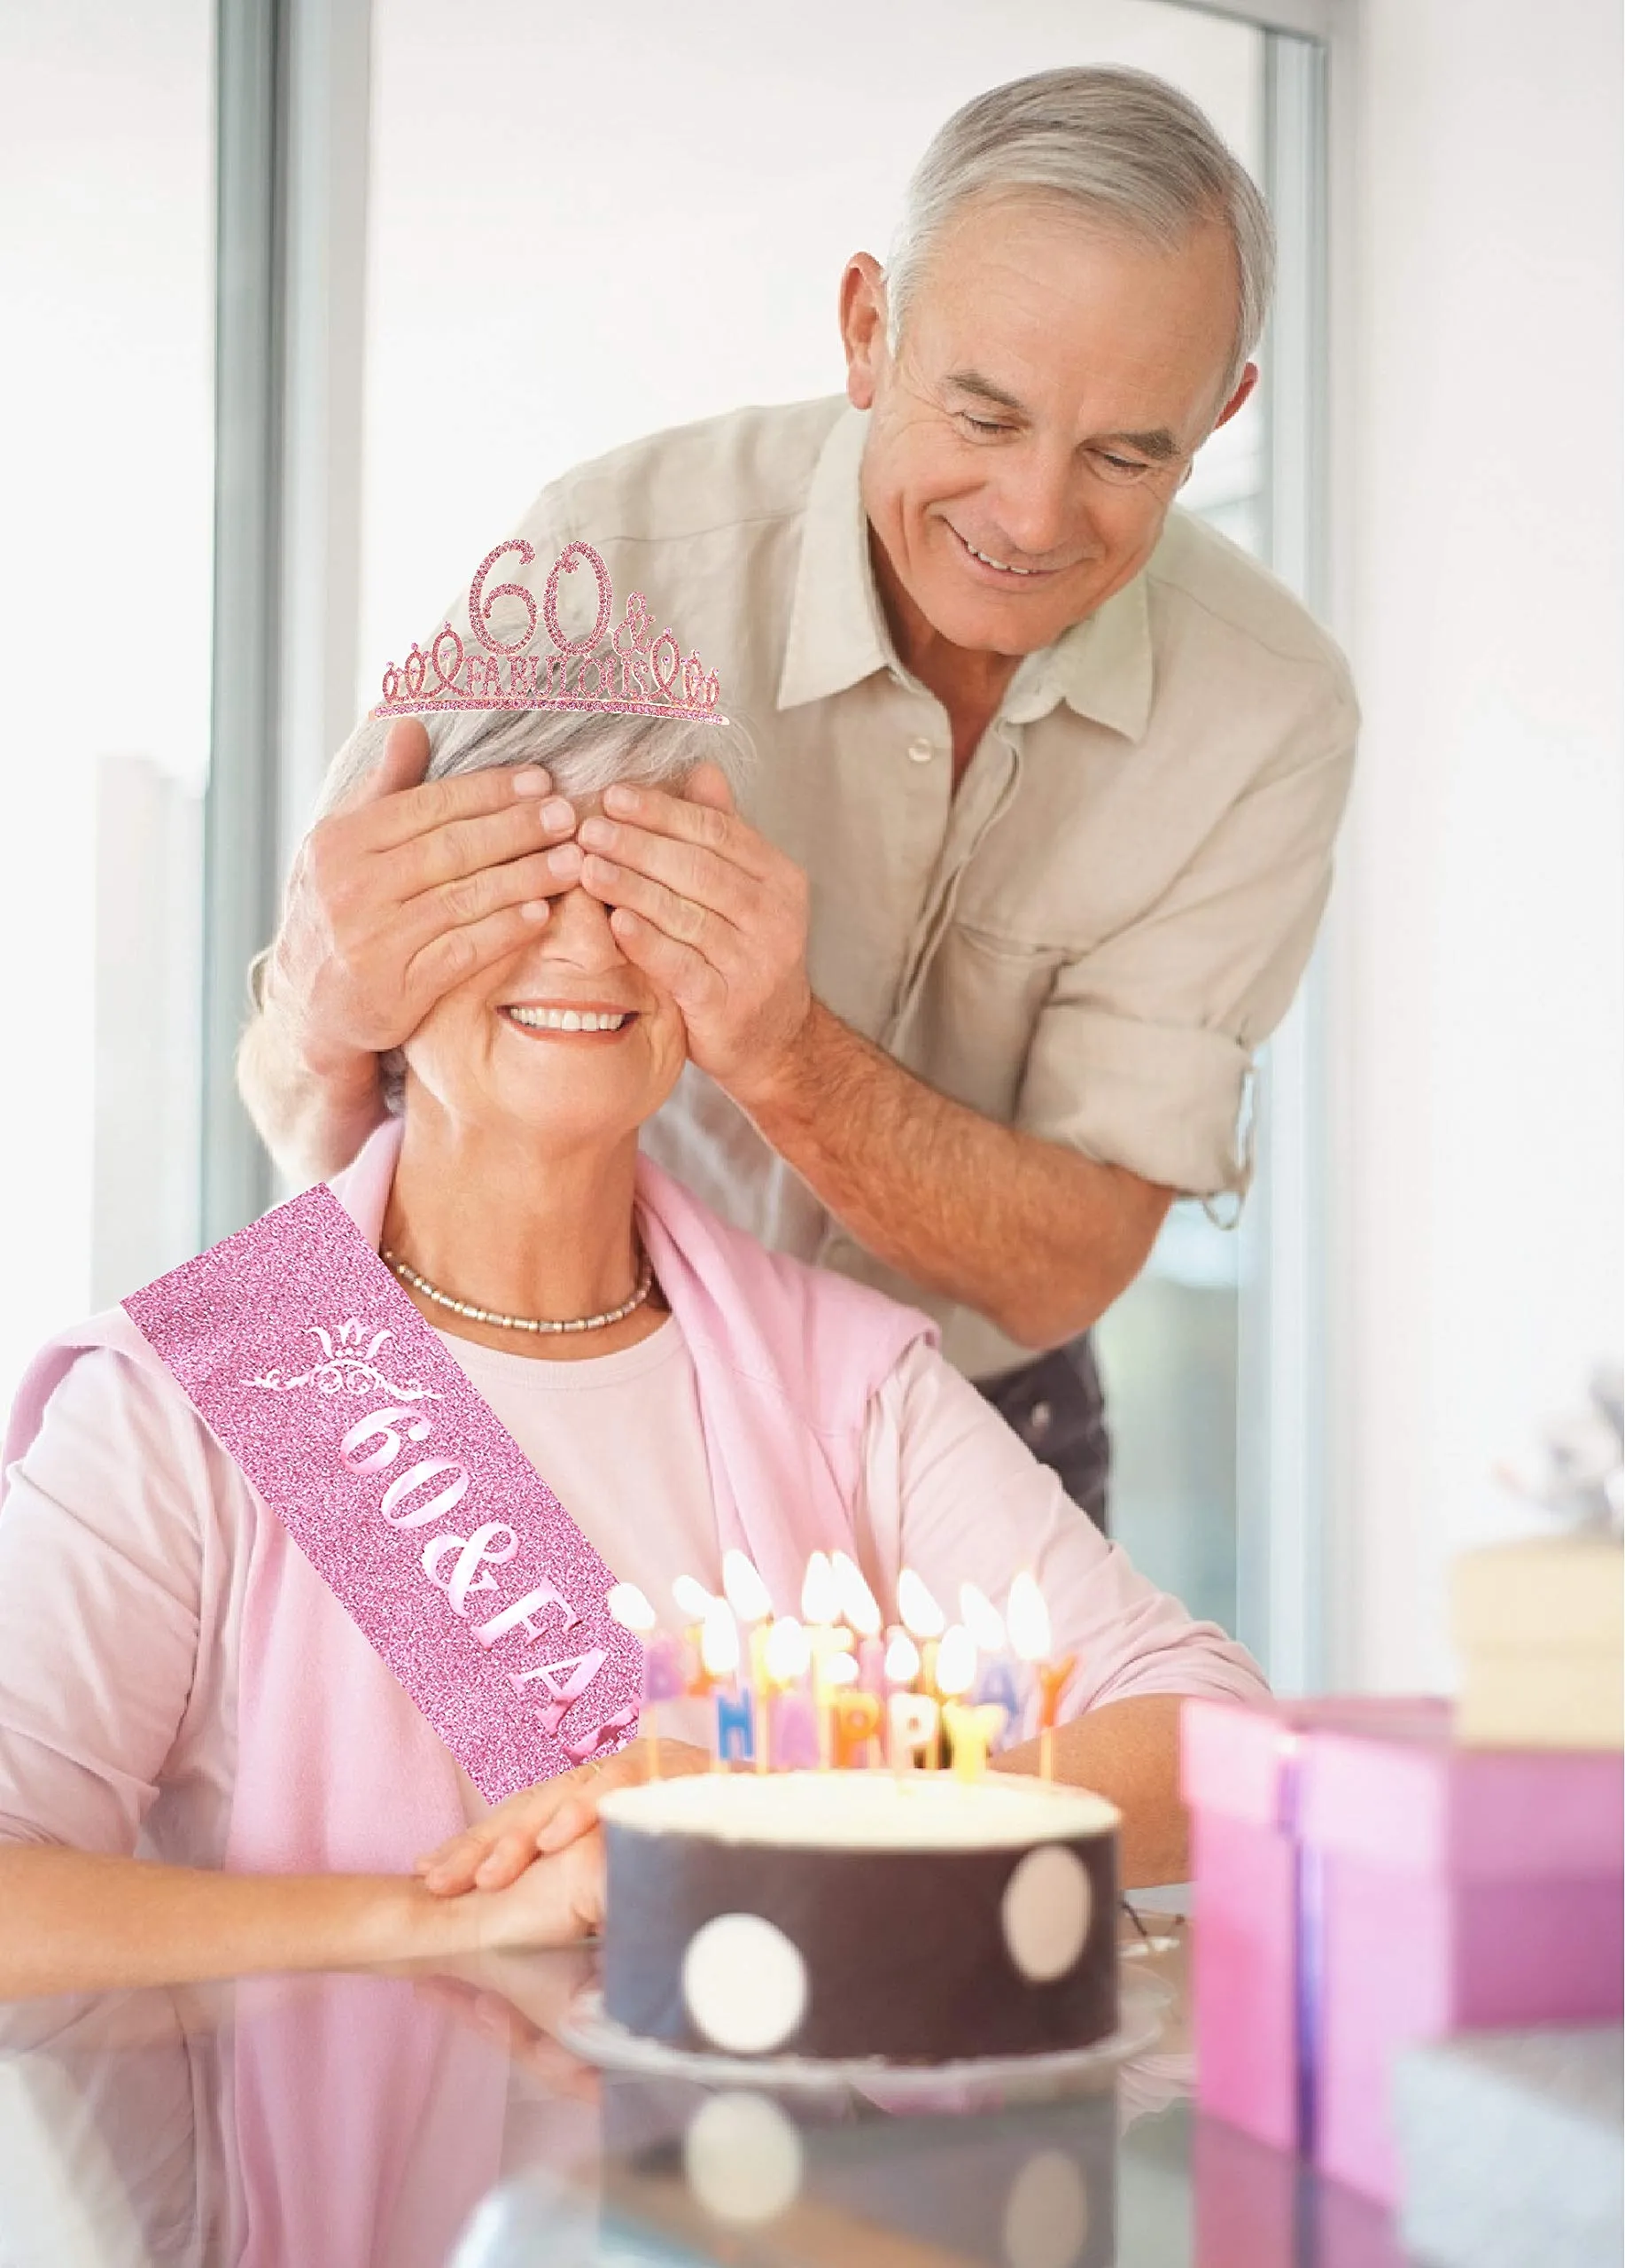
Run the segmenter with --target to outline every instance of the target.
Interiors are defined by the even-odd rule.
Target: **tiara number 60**
[[[489,552],[475,574],[470,591],[470,626],[477,640],[492,655],[517,654],[526,647],[537,626],[537,606],[533,596],[526,586],[516,581],[503,582],[486,594],[484,580],[497,561],[510,550],[518,553],[520,568],[529,568],[535,557],[533,547],[524,538],[508,540]],[[526,611],[526,625],[523,634],[506,643],[495,638],[491,627],[491,617],[498,602],[509,596],[519,601]],[[548,587],[549,604],[555,583],[550,579]]]

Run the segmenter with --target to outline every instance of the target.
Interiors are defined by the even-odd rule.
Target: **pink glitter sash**
[[[607,1615],[604,1598],[616,1579],[398,1285],[330,1189],[309,1190],[125,1301],[126,1314],[487,1801],[619,1747],[635,1732],[641,1685],[641,1646]]]

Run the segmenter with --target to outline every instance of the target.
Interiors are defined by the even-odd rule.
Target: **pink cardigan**
[[[639,1227],[692,1357],[719,1537],[753,1557],[781,1611],[793,1608],[810,1551],[849,1546],[869,1400],[913,1341],[935,1335],[929,1319],[845,1279],[777,1254],[719,1220],[646,1158],[638,1164]],[[261,1507],[244,1600],[237,1766],[225,1863],[239,1871],[398,1871],[463,1824],[463,1798],[454,1759],[268,1508]],[[122,1309],[113,1309],[51,1341],[25,1376],[8,1427],[4,1465],[21,1456],[38,1431],[50,1397],[82,1352],[112,1347],[180,1390]],[[331,1189],[376,1250],[402,1138],[399,1122],[380,1129]]]

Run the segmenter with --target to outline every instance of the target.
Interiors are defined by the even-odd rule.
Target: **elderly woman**
[[[906,1565],[949,1601],[967,1581],[999,1597],[1018,1568],[1035,1568],[1054,1614],[1055,1648],[1079,1659],[1054,1749],[1058,1775],[1103,1790],[1124,1809],[1128,1881],[1176,1878],[1185,1864],[1175,1767],[1179,1697],[1261,1691],[1249,1658],[1138,1575],[937,1349],[928,1322],[859,1285],[767,1255],[639,1159],[639,1130],[671,1093],[687,1058],[676,1004],[621,953],[606,905],[578,885],[555,899],[507,959],[443,996],[388,1070],[396,1115],[330,1190],[360,1234],[358,1261],[395,1297],[367,1248],[382,1256],[501,1437],[544,1480],[600,1561],[676,1624],[673,1581],[686,1573],[717,1589],[727,1542],[751,1540],[780,1613],[797,1610],[776,1540],[815,1532],[859,1565],[890,1620]],[[391,1631],[355,1627],[343,1560],[290,1549],[281,1519],[168,1370],[121,1314],[49,1349],[21,1401],[0,1551],[0,1995],[422,1957],[579,1937],[599,1919],[595,1792],[648,1767],[641,1743],[487,1805],[392,1669]],[[595,707],[469,710],[428,716],[434,776],[494,766],[543,766],[579,819],[617,783],[675,786],[719,800],[742,750],[732,726]],[[448,1572],[465,1535],[431,1539],[423,1563],[461,1615],[493,1573]],[[665,1770],[703,1764],[701,1705],[678,1699],[665,1711]],[[360,732],[335,773],[336,795],[361,781],[382,750],[381,724]],[[1036,1768],[1031,1745],[999,1759],[1011,1770]],[[234,1239],[208,1264],[234,1267]]]

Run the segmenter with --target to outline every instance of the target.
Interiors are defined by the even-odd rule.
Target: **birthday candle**
[[[1061,1697],[1077,1666],[1076,1655],[1049,1658],[1052,1634],[1048,1611],[1034,1577],[1025,1570],[1014,1580],[1007,1604],[1006,1618],[1011,1639],[1019,1658],[1032,1666],[1038,1682],[1039,1698],[1040,1777],[1047,1780],[1053,1777],[1054,1731]]]
[[[833,1686],[856,1674],[856,1665],[851,1663],[851,1631],[835,1627],[840,1607],[839,1589],[829,1557],[819,1550],[811,1556],[804,1581],[801,1604],[812,1656],[812,1697],[818,1732],[820,1767],[830,1763],[830,1728],[828,1707]],[[837,1675],[833,1666],[844,1658],[850,1666]]]
[[[888,1759],[892,1770],[899,1775],[913,1768],[916,1757],[936,1749],[940,1713],[937,1702],[929,1696],[907,1691],[893,1691],[888,1701]]]
[[[989,1751],[1005,1724],[1006,1712],[999,1704],[962,1704],[950,1700],[944,1703],[943,1717],[952,1751],[952,1769],[956,1778],[978,1780],[984,1775]]]
[[[743,1740],[743,1754],[749,1759],[754,1744],[751,1736],[753,1728],[748,1705],[748,1694],[742,1697],[736,1680],[740,1655],[738,1627],[726,1599],[715,1598],[710,1602],[702,1629],[701,1654],[704,1671],[711,1687],[719,1686],[725,1678],[735,1685],[733,1694],[719,1691],[716,1703],[716,1748],[713,1760],[715,1768],[722,1769],[728,1759],[728,1750]],[[742,1714],[741,1699],[746,1704]]]
[[[712,1683],[703,1665],[703,1635],[704,1620],[713,1603],[713,1596],[693,1576],[683,1574],[675,1579],[672,1586],[673,1598],[685,1619],[684,1644],[693,1662],[694,1674],[684,1689],[692,1696],[704,1696],[711,1691]]]
[[[649,1777],[658,1777],[657,1703],[680,1690],[680,1672],[676,1687],[668,1689],[671,1663],[676,1653],[673,1641],[651,1638],[657,1619],[652,1604],[635,1584],[622,1583],[613,1586],[605,1597],[606,1611],[618,1625],[643,1640],[642,1697],[648,1720],[646,1731]]]
[[[981,1660],[972,1699],[978,1705],[998,1705],[1004,1713],[1005,1727],[1014,1726],[1020,1714],[1021,1705],[1012,1663],[1006,1653],[1007,1637],[1002,1618],[984,1592],[968,1581],[960,1585],[961,1618],[976,1641]]]
[[[772,1601],[761,1576],[744,1553],[732,1548],[723,1554],[723,1581],[725,1596],[736,1618],[747,1627],[750,1689],[754,1701],[758,1735],[754,1741],[754,1763],[758,1773],[768,1769],[766,1730],[767,1686],[762,1658],[762,1645],[767,1622],[772,1615]]]
[[[946,1625],[944,1612],[920,1577],[912,1569],[904,1568],[899,1577],[897,1592],[899,1615],[905,1627],[919,1646],[921,1656],[920,1682],[922,1689],[935,1697],[937,1690],[934,1670],[938,1643]]]
[[[769,1761],[817,1763],[816,1729],[809,1704],[792,1690],[805,1680],[812,1657],[805,1628],[794,1617],[774,1619],[764,1635],[760,1651],[766,1692],[758,1715],[758,1743],[759,1755]]]
[[[835,1760],[837,1768],[851,1768],[865,1759],[867,1751],[881,1731],[883,1706],[876,1695],[853,1687],[837,1690],[833,1705]]]
[[[979,1622],[982,1638],[1001,1644],[1004,1632],[992,1608],[971,1584],[961,1588],[961,1603],[967,1611],[966,1623],[951,1627],[944,1635],[937,1656],[937,1680],[943,1697],[943,1720],[952,1748],[952,1770],[957,1778],[974,1781],[984,1776],[989,1748],[1005,1726],[1006,1710],[995,1702],[968,1702],[965,1697],[977,1683],[977,1640],[975,1625]]]

